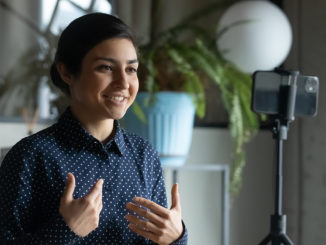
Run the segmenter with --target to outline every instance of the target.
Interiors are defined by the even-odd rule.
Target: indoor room
[[[326,76],[326,31],[324,27],[326,2],[312,0],[34,0],[0,0],[0,244],[18,243],[25,244],[121,244],[259,245],[269,244],[326,245],[326,214],[324,210],[326,203],[326,173],[324,152],[326,116],[324,112],[323,80]],[[78,212],[87,199],[96,206],[96,225],[88,228],[93,223]],[[94,16],[93,22],[83,22],[82,16]]]

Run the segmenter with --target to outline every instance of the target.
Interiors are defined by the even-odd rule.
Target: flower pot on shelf
[[[141,121],[131,108],[127,112],[123,119],[122,124],[127,131],[135,133],[143,137],[149,141],[159,153],[162,166],[182,166],[185,162],[190,148],[193,129],[195,108],[191,97],[187,93],[179,92],[159,92],[154,95],[154,100],[147,105],[146,103],[151,95],[146,92],[139,92],[136,98],[136,102],[141,108],[146,117],[146,122]]]

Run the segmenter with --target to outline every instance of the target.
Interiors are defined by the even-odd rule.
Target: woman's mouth
[[[121,96],[112,96],[104,95],[104,96],[106,99],[111,101],[115,103],[122,103],[126,101],[127,99],[127,97]]]
[[[109,96],[109,99],[121,102],[121,101],[125,99],[125,97],[119,96]]]

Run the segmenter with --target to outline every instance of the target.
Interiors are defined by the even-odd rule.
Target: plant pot
[[[141,92],[137,94],[136,100],[146,116],[147,122],[143,123],[130,107],[123,119],[122,123],[126,130],[137,134],[149,140],[149,141],[159,153],[161,164],[165,166],[181,166],[185,163],[191,143],[194,121],[195,108],[192,99],[188,94],[180,92],[160,92],[155,94],[153,103],[149,103],[149,105],[145,105],[149,98],[150,94],[146,92]]]

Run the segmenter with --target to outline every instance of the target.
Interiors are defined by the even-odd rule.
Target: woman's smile
[[[128,97],[119,95],[104,95],[102,96],[106,99],[105,100],[113,103],[117,105],[124,105],[129,101],[127,101],[129,97],[128,95]]]

